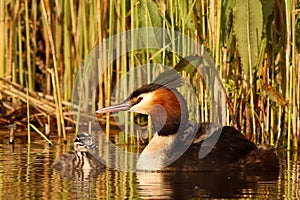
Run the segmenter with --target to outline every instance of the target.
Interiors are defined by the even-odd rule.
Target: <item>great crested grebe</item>
[[[234,128],[229,126],[220,127],[214,124],[208,123],[192,124],[189,120],[187,104],[183,96],[175,89],[183,85],[183,80],[180,74],[174,70],[169,70],[160,74],[154,82],[144,85],[135,91],[123,102],[119,104],[97,110],[96,114],[111,112],[124,111],[128,111],[150,115],[155,133],[152,139],[142,152],[137,162],[136,166],[138,170],[162,170],[166,169],[187,170],[208,170],[221,169],[227,166],[238,166],[242,168],[246,166],[252,167],[256,165],[260,166],[264,164],[261,159],[273,153],[267,150],[263,157],[258,154],[265,150],[258,149],[256,145]],[[204,153],[206,148],[207,150],[203,158],[199,157],[200,148]],[[276,166],[277,162],[273,162],[272,167]],[[215,137],[220,137],[217,141]],[[251,155],[252,159],[247,157]]]

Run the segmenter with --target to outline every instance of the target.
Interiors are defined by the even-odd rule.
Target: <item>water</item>
[[[278,152],[280,160],[280,170],[278,174],[272,172],[259,175],[244,174],[233,171],[226,171],[207,173],[194,173],[164,172],[166,173],[142,172],[137,173],[129,172],[120,172],[115,170],[105,169],[94,171],[83,170],[81,171],[70,171],[69,176],[63,176],[59,173],[51,168],[52,163],[63,153],[72,149],[72,137],[68,138],[68,143],[65,145],[56,138],[51,138],[55,145],[51,147],[36,134],[32,136],[33,143],[28,147],[25,136],[17,137],[14,145],[8,145],[8,134],[0,136],[0,199],[201,199],[210,198],[247,199],[251,198],[260,199],[299,199],[299,187],[300,169],[299,152],[289,152],[282,150]]]

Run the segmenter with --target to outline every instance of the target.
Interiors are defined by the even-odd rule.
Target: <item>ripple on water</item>
[[[210,173],[206,172],[198,173],[187,173],[171,172],[167,173],[151,172],[142,172],[134,173],[105,169],[91,174],[90,172],[70,171],[70,177],[63,176],[51,168],[52,163],[64,152],[71,150],[72,137],[70,137],[67,146],[61,144],[57,144],[51,147],[43,141],[35,139],[28,149],[26,142],[17,140],[13,148],[5,142],[0,142],[0,199],[101,199],[105,198],[120,199],[175,199],[198,198],[232,198],[247,199],[251,198],[264,199],[299,198],[299,185],[298,180],[300,172],[299,152],[291,152],[288,160],[286,151],[280,152],[279,155],[281,161],[280,172],[278,177],[273,178],[241,173],[234,171],[222,171]]]

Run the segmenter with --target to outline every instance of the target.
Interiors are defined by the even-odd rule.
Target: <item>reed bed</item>
[[[149,0],[117,1],[103,1],[99,0],[83,1],[51,1],[7,0],[0,2],[0,69],[0,99],[4,102],[5,112],[1,113],[2,125],[9,112],[13,112],[16,107],[26,104],[26,91],[28,91],[29,104],[45,117],[42,121],[48,122],[47,116],[52,116],[56,121],[54,131],[65,137],[65,126],[74,126],[76,120],[68,116],[73,105],[71,103],[75,79],[85,60],[94,47],[101,44],[105,39],[122,32],[145,27],[153,27],[173,29],[192,38],[204,47],[214,60],[227,91],[231,104],[227,112],[227,124],[235,125],[248,137],[257,143],[284,146],[289,149],[298,147],[300,128],[300,56],[299,52],[300,42],[300,3],[296,0],[271,1],[249,0],[223,1],[201,0],[153,1]],[[180,57],[163,49],[147,49],[134,51],[121,55],[119,54],[127,49],[117,41],[104,46],[109,53],[102,56],[97,74],[103,74],[99,79],[96,104],[92,105],[94,109],[115,103],[127,97],[137,84],[142,84],[141,71],[137,71],[134,76],[126,77],[128,85],[124,85],[113,93],[114,87],[126,73],[143,63],[147,72],[146,82],[150,82],[154,78],[149,74],[156,74],[160,69],[151,68],[150,62],[174,67],[180,61]],[[193,83],[201,91],[199,95],[200,121],[210,120],[211,115],[207,95],[201,81],[195,75]],[[125,132],[133,136],[135,115],[126,113],[121,121],[125,123]],[[108,135],[112,118],[109,114],[98,119],[106,122],[106,131]],[[190,56],[190,43],[182,41],[181,45],[185,56]],[[113,56],[119,57],[112,65],[104,70],[101,66],[106,66]],[[89,93],[82,96],[82,102],[89,98]],[[125,142],[136,143],[129,136]],[[120,41],[124,42],[128,39],[124,36]],[[145,37],[145,44],[150,41]],[[78,109],[80,113],[86,111]],[[31,116],[37,114],[30,112]]]

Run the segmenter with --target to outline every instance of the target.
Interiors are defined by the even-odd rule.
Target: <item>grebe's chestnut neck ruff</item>
[[[150,115],[152,122],[154,130],[161,136],[166,136],[177,133],[180,126],[185,126],[188,121],[188,113],[186,103],[184,99],[180,93],[176,90],[163,87],[161,87],[153,91],[148,93],[144,93],[140,94],[136,97],[131,96],[132,102],[136,104],[131,107],[129,111]]]

